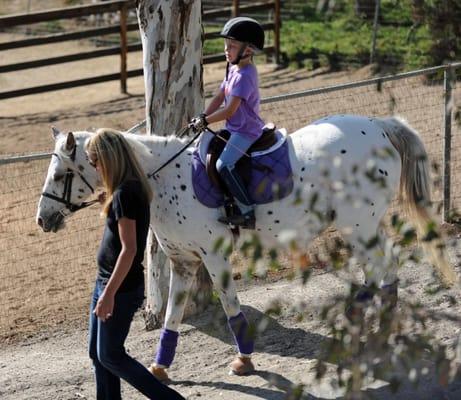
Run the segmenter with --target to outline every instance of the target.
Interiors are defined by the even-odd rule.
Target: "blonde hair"
[[[102,215],[107,216],[112,200],[114,192],[120,184],[128,180],[133,179],[139,180],[144,194],[149,203],[152,199],[153,194],[146,175],[142,169],[136,156],[133,150],[128,142],[121,133],[115,130],[105,128],[101,128],[86,142],[85,149],[91,159],[95,158],[98,162],[104,187],[106,192],[106,200],[103,206]]]

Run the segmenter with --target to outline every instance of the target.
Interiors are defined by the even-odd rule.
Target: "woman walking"
[[[135,312],[142,304],[144,297],[144,275],[142,263],[145,249],[150,217],[150,210],[149,206],[152,195],[151,189],[132,149],[121,133],[107,129],[101,129],[89,139],[85,146],[89,163],[96,169],[105,188],[105,196],[101,199],[103,204],[102,214],[106,219],[103,236],[97,256],[98,272],[90,310],[89,337],[89,353],[94,365],[96,384],[97,400],[121,400],[120,377],[150,399],[184,399],[179,393],[161,383],[142,365],[127,354],[124,345]]]

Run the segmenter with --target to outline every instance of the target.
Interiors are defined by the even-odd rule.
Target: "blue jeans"
[[[221,154],[219,158],[216,163],[216,167],[219,172],[222,168],[226,167],[232,170],[239,159],[242,158],[247,151],[251,146],[258,138],[250,137],[248,135],[237,133],[231,133],[230,137]]]
[[[257,139],[241,133],[231,133],[230,137],[221,154],[216,163],[216,168],[221,177],[224,181],[239,207],[241,212],[245,214],[253,210],[254,206],[242,178],[235,169],[235,165],[239,159],[245,156],[246,157],[245,153]]]
[[[97,279],[92,299],[90,310],[89,333],[89,355],[93,362],[96,382],[97,400],[121,400],[120,377],[150,399],[184,399],[180,394],[160,382],[141,364],[127,354],[124,345],[132,321],[136,311],[142,304],[144,297],[144,284],[134,291],[117,293],[115,297],[115,302],[113,314],[106,322],[102,322],[93,312],[97,302],[104,289],[103,284]]]

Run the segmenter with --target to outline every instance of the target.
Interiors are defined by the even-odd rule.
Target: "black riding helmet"
[[[263,50],[264,46],[264,31],[261,25],[254,19],[246,17],[237,17],[229,20],[223,28],[220,34],[221,37],[232,39],[248,44],[259,50]]]

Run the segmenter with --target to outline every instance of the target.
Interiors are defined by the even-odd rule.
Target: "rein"
[[[199,137],[202,132],[200,131],[195,134],[192,139],[188,142],[177,152],[153,172],[147,174],[148,179],[149,178],[153,178],[155,181],[155,175],[159,172],[169,164],[181,154]],[[191,128],[187,127],[184,128],[175,136],[182,137],[186,131]]]

